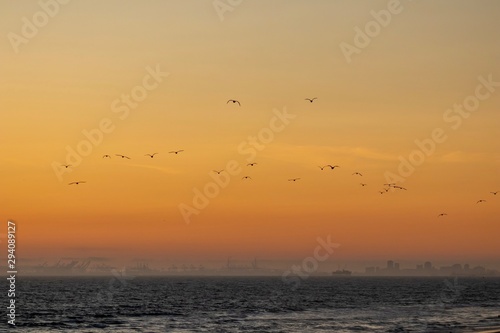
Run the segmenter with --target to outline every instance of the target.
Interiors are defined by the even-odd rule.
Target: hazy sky
[[[54,8],[55,1],[1,1],[0,6],[0,161],[0,220],[17,220],[19,255],[26,257],[88,256],[161,258],[168,260],[223,260],[227,257],[300,259],[311,255],[318,238],[329,236],[341,246],[330,260],[452,260],[499,263],[500,197],[489,192],[500,190],[500,42],[500,2],[496,1],[364,1],[127,1],[71,1]],[[193,205],[194,192],[213,182],[213,169],[225,169],[231,160],[242,169],[224,176],[231,181],[200,210]],[[379,194],[388,173],[398,175],[398,184],[408,189]],[[430,154],[424,156],[414,140],[428,142],[436,128],[440,138]],[[400,175],[401,158],[424,158],[412,173]],[[68,151],[91,147],[88,155],[68,161]],[[181,203],[198,210],[187,223],[180,210]],[[82,131],[92,131],[97,141],[91,144]],[[334,170],[319,170],[318,165],[340,165]],[[453,106],[465,104],[470,111],[453,111]],[[133,92],[137,98],[127,104],[122,99]],[[285,111],[292,116],[284,121],[275,116]],[[44,13],[40,3],[49,3],[50,16]],[[68,186],[69,182],[81,180],[88,183]],[[129,155],[131,160],[121,159],[113,154]],[[237,98],[242,106],[225,102]],[[313,103],[303,100],[307,97],[319,97]],[[159,152],[152,160],[143,154]],[[57,166],[68,163],[73,166],[64,170]],[[186,150],[176,155],[167,152],[180,149]],[[254,147],[249,137],[258,137]]]

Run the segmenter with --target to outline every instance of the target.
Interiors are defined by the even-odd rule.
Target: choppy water
[[[112,275],[108,277],[90,278],[22,278],[17,281],[17,321],[16,332],[259,332],[459,332],[485,326],[500,326],[500,278],[366,278],[356,277],[342,278],[312,277],[302,282],[298,289],[293,290],[278,277],[218,278],[202,277],[139,277],[121,281]]]

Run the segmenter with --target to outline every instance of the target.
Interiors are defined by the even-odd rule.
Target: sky
[[[499,268],[500,196],[489,193],[500,190],[500,84],[499,1],[263,1],[130,1],[0,1],[0,102],[0,214],[5,236],[7,219],[17,222],[18,255],[23,258],[96,257],[159,260],[170,262],[205,262],[232,258],[299,261],[312,255],[320,237],[341,245],[328,260],[333,263],[401,261],[471,262]],[[384,182],[407,188],[384,191]],[[340,166],[334,170],[317,168],[328,164]],[[219,176],[212,170],[225,169]],[[67,185],[77,180],[87,183]],[[144,154],[157,153],[152,159]],[[304,99],[318,97],[312,103]]]

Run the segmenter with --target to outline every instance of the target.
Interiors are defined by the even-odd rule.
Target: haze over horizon
[[[142,275],[180,275],[178,274],[209,276],[217,275],[224,276],[238,275],[265,276],[280,276],[292,267],[302,267],[304,258],[293,258],[285,260],[262,258],[241,257],[237,258],[229,256],[224,260],[185,260],[165,258],[128,258],[122,259],[102,257],[65,257],[43,258],[23,258],[17,262],[23,269],[21,274],[36,276],[56,275],[63,276],[78,276],[107,275],[113,270],[125,271],[129,276],[134,273]],[[379,260],[369,261],[365,260],[351,261],[343,261],[332,257],[331,259],[321,262],[316,269],[311,272],[311,276],[319,275],[321,276],[328,275],[337,270],[347,270],[356,276],[453,276],[497,276],[500,272],[500,267],[496,261],[484,262],[451,261],[436,262],[431,260],[427,261],[407,261],[389,260],[398,264],[398,268],[393,270],[387,270],[388,261]],[[432,263],[432,270],[426,270],[418,267],[428,262]],[[74,265],[74,268],[64,270],[64,265]],[[84,271],[80,271],[78,267],[86,267]],[[460,269],[455,266],[460,264]]]
[[[312,256],[320,237],[341,245],[326,260],[329,265],[395,260],[402,263],[467,263],[499,269],[500,199],[500,181],[500,84],[499,1],[481,1],[481,5],[466,0],[434,2],[400,0],[399,12],[361,47],[358,30],[375,21],[372,11],[388,10],[389,1],[245,1],[220,15],[212,1],[89,1],[61,4],[58,13],[25,42],[12,46],[12,33],[22,37],[24,20],[42,10],[38,2],[2,1],[0,17],[0,98],[2,105],[0,115],[0,220],[17,222],[17,254],[20,258],[105,257],[127,262],[139,257],[155,262],[222,262],[229,256],[243,260],[258,258],[291,262]],[[346,56],[347,43],[358,51]],[[383,186],[392,180],[403,189]],[[340,167],[320,170],[325,164]],[[219,175],[213,170],[227,170]]]

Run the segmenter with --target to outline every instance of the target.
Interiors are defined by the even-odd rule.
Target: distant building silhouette
[[[457,263],[449,266],[443,266],[438,268],[434,267],[430,261],[428,261],[423,264],[417,264],[414,269],[401,269],[400,264],[392,260],[388,260],[385,268],[381,268],[374,266],[365,267],[365,275],[382,276],[498,276],[499,272],[495,270],[490,270],[478,265],[472,269],[469,264],[462,265]]]

